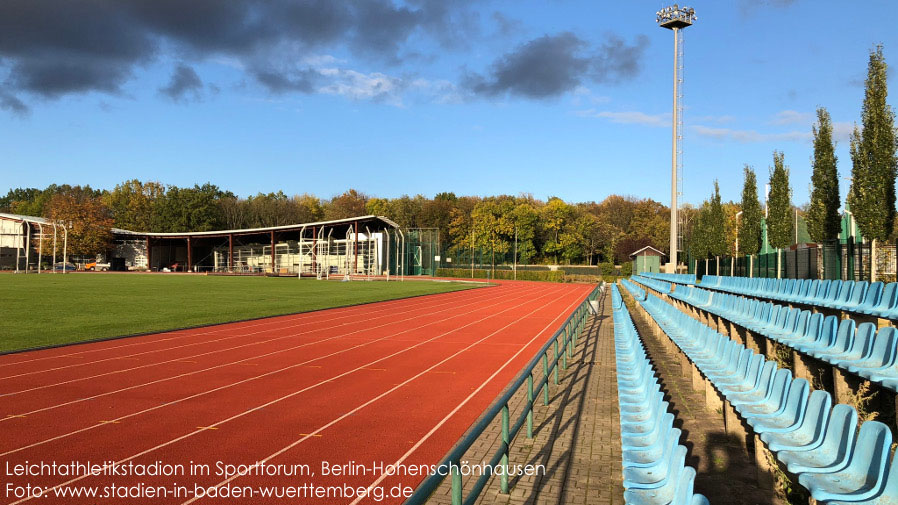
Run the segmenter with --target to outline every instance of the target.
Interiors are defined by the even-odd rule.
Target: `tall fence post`
[[[527,397],[528,401],[527,429],[527,438],[532,440],[533,436],[533,404],[534,400],[533,379],[533,374],[532,371],[528,377],[528,381],[527,385],[528,389]]]
[[[451,501],[452,505],[462,505],[462,478],[457,464],[453,464],[450,466],[451,480]]]
[[[504,447],[504,453],[501,459],[501,463],[503,470],[500,476],[500,490],[502,494],[509,494],[508,475],[508,467],[510,447],[509,422],[509,408],[507,402],[503,408],[501,414],[501,419],[502,439]]]
[[[558,369],[559,351],[557,337],[554,341],[554,366],[553,370],[554,372],[554,376],[553,381],[555,385],[559,385],[558,376],[559,372]]]

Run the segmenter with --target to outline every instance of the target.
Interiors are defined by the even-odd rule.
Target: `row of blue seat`
[[[716,276],[704,276],[700,286],[726,292],[775,300],[793,304],[800,304],[821,307],[890,319],[898,319],[898,282],[885,284],[881,282],[804,279],[771,279]]]
[[[643,272],[638,274],[655,279],[671,282],[677,284],[692,285],[696,284],[696,278],[695,274],[679,274],[661,273]]]
[[[640,283],[645,286],[649,287],[661,293],[668,294],[673,290],[673,285],[669,282],[655,279],[641,275],[635,275],[630,278]]]
[[[618,392],[620,415],[624,497],[626,503],[632,505],[707,505],[708,501],[704,496],[693,492],[696,470],[685,464],[687,449],[678,443],[682,431],[673,427],[674,415],[668,412],[668,402],[664,401],[664,396],[634,325],[617,287],[612,285],[612,297]]]
[[[651,293],[641,305],[713,386],[734,408],[766,445],[817,501],[832,503],[893,504],[898,500],[898,462],[889,460],[892,435],[887,425],[874,421],[866,421],[857,431],[858,417],[854,407],[842,404],[832,406],[832,395],[822,390],[811,391],[806,379],[793,379],[790,370],[778,368],[776,363],[769,360],[690,317]]]
[[[630,293],[637,301],[641,301],[645,300],[646,296],[646,291],[637,284],[628,279],[621,279],[621,284],[625,286]]]
[[[853,319],[841,319],[834,315],[825,316],[811,311],[745,298],[741,296],[713,292],[695,287],[680,288],[670,296],[735,323],[742,327],[803,353],[881,385],[894,391],[898,391],[898,336],[894,327],[885,327],[878,330],[873,323],[867,322],[857,325]]]

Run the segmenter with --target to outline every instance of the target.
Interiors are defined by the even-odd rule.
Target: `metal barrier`
[[[573,358],[573,349],[577,344],[577,336],[591,311],[595,311],[593,304],[605,290],[605,283],[601,282],[568,317],[562,325],[504,391],[475,422],[436,467],[448,469],[451,476],[451,505],[469,505],[473,504],[492,476],[492,472],[482,472],[466,499],[463,495],[463,484],[459,466],[465,453],[497,417],[501,414],[501,444],[487,465],[493,468],[500,464],[505,470],[499,475],[501,492],[507,494],[509,490],[507,467],[511,443],[526,423],[526,438],[533,439],[533,407],[535,398],[542,392],[544,406],[549,404],[548,382],[551,373],[553,383],[557,385],[559,361],[562,370],[566,370],[568,357]],[[403,505],[419,505],[425,503],[447,476],[445,472],[437,472],[427,476]],[[509,402],[526,381],[527,387],[527,399],[523,411],[514,424],[510,424]],[[542,363],[543,379],[534,385],[534,371]]]

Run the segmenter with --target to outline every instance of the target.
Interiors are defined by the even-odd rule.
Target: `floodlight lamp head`
[[[697,19],[693,9],[685,6],[681,8],[676,4],[664,8],[656,14],[656,21],[661,27],[671,29],[681,29],[691,25]]]

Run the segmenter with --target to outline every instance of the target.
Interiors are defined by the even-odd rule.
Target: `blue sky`
[[[477,195],[531,193],[540,198],[556,195],[571,201],[597,201],[613,193],[649,197],[669,204],[672,34],[656,26],[653,14],[667,3],[654,1],[368,0],[341,3],[334,0],[249,0],[224,4],[213,1],[136,0],[99,8],[96,2],[36,0],[0,4],[0,193],[14,187],[66,183],[108,188],[130,177],[186,186],[209,181],[242,196],[281,189],[290,194],[309,192],[327,198],[352,187],[378,197],[449,192]],[[753,165],[766,182],[774,148],[785,152],[797,205],[808,201],[812,127],[816,106],[827,106],[835,123],[840,173],[849,176],[848,131],[859,118],[869,50],[882,42],[888,64],[898,64],[897,3],[885,0],[850,3],[816,0],[692,2],[699,20],[685,31],[685,200],[696,204],[708,196],[717,177],[725,200],[740,198],[743,164]]]

